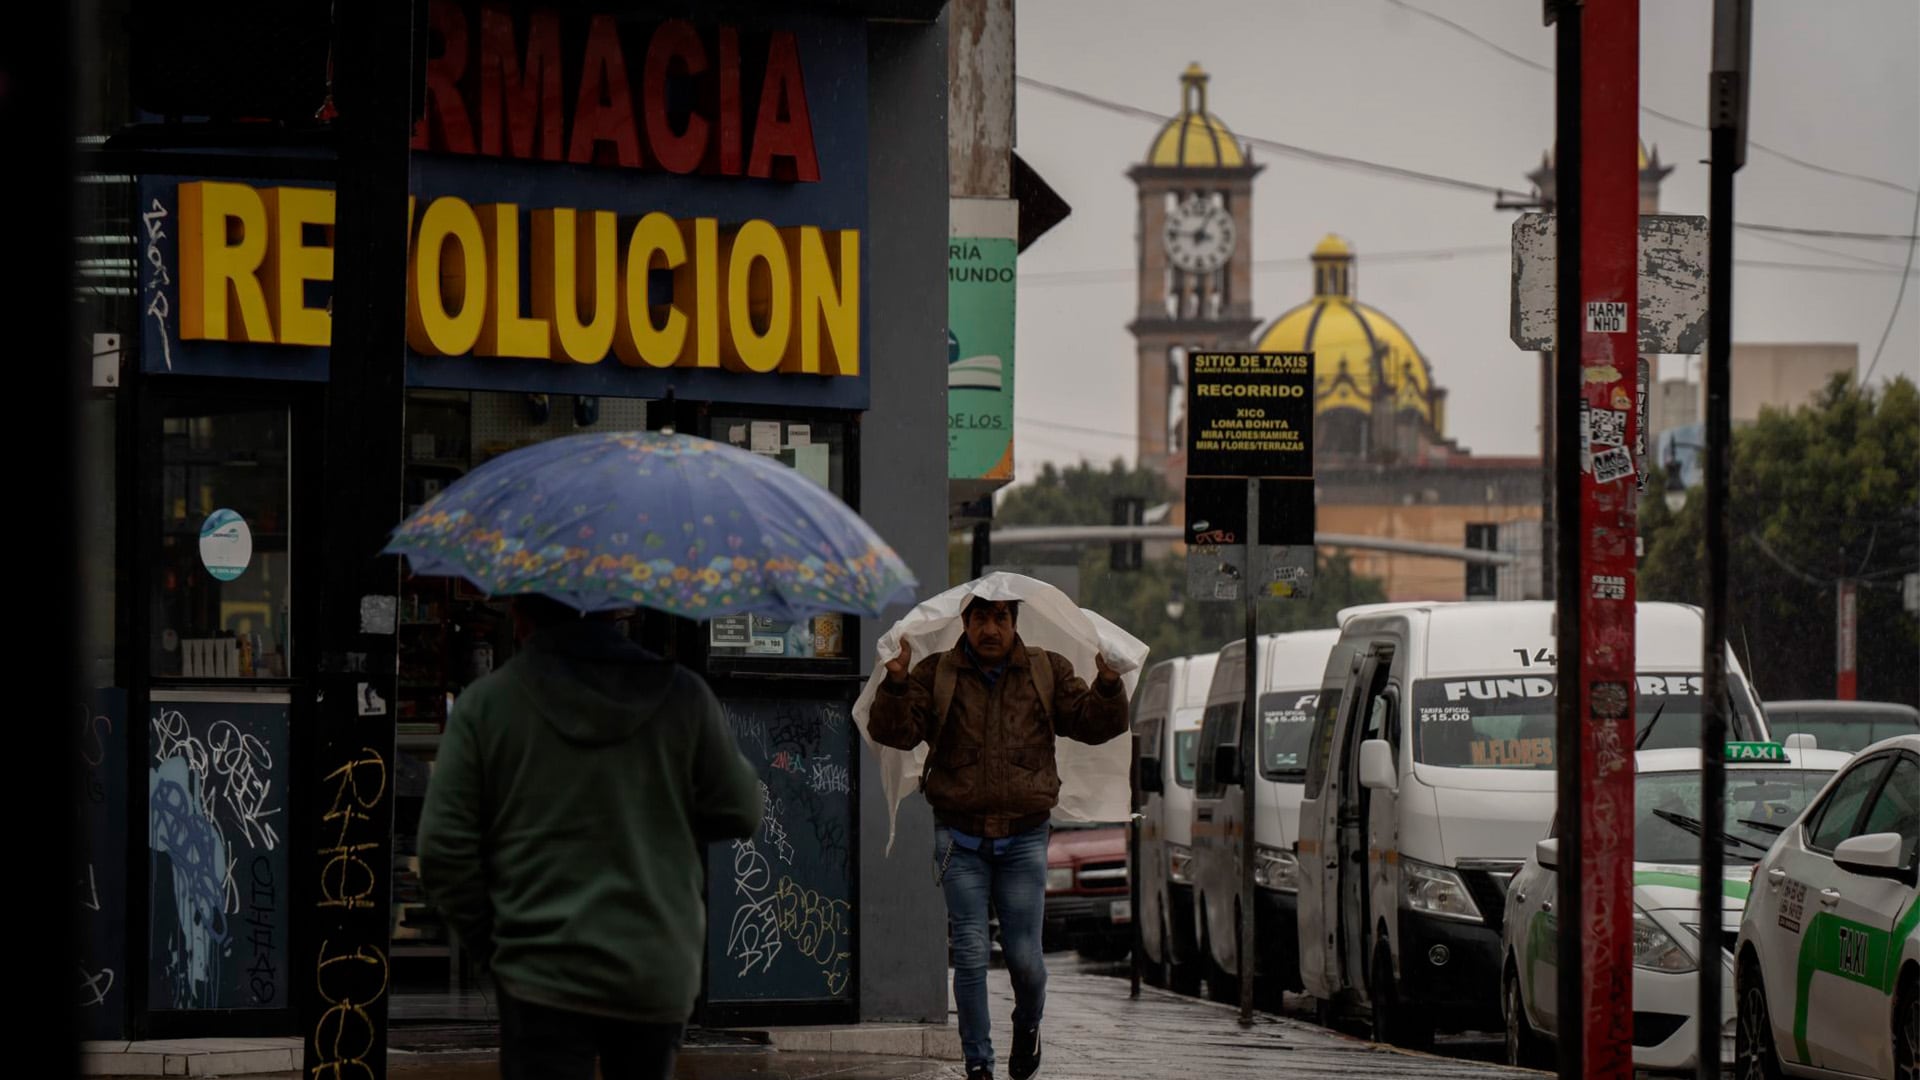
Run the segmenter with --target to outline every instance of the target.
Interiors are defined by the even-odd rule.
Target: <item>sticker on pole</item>
[[[1592,454],[1592,473],[1596,482],[1602,484],[1610,483],[1633,476],[1635,472],[1630,449],[1623,447],[1614,447]]]
[[[252,541],[250,528],[242,517],[232,509],[220,508],[209,515],[200,527],[199,550],[202,563],[210,575],[219,581],[232,581],[241,576],[251,563]]]
[[[1626,302],[1610,301],[1588,301],[1586,308],[1586,333],[1623,334],[1627,332],[1629,306]]]

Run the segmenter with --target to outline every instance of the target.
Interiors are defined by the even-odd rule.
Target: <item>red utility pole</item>
[[[1857,583],[1851,579],[1842,579],[1837,585],[1836,623],[1837,633],[1837,674],[1836,697],[1841,700],[1855,700],[1857,696],[1856,630],[1857,626]]]
[[[1587,0],[1581,7],[1580,241],[1579,294],[1572,298],[1581,310],[1579,418],[1562,416],[1561,423],[1578,424],[1582,435],[1578,563],[1562,568],[1578,591],[1580,655],[1576,679],[1563,679],[1562,692],[1577,691],[1583,780],[1580,790],[1581,847],[1576,871],[1584,882],[1577,920],[1562,923],[1562,932],[1583,935],[1582,1075],[1590,1080],[1632,1076],[1632,875],[1634,810],[1636,539],[1635,437],[1641,420],[1636,402],[1638,351],[1638,118],[1639,0]]]

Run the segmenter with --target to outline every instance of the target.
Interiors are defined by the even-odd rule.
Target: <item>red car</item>
[[[1046,950],[1074,948],[1089,956],[1115,959],[1125,956],[1131,944],[1132,920],[1128,871],[1128,834],[1123,824],[1055,824],[1050,838],[1043,940]]]

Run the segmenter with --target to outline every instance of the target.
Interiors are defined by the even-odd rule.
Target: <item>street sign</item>
[[[1313,409],[1312,354],[1194,352],[1188,356],[1186,522],[1190,598],[1197,600],[1242,600],[1248,595],[1298,598],[1311,594],[1315,516],[1312,443]],[[1257,522],[1248,521],[1247,480],[1260,479]],[[1249,536],[1258,537],[1250,571],[1247,553]]]
[[[1190,596],[1198,600],[1239,599],[1244,607],[1244,685],[1239,742],[1246,777],[1254,776],[1259,675],[1258,600],[1261,596],[1302,597],[1309,594],[1314,563],[1314,494],[1313,477],[1314,359],[1312,353],[1196,352],[1188,354],[1186,490]],[[1256,830],[1244,827],[1240,835],[1239,932],[1243,956],[1258,955],[1255,894]],[[1243,961],[1240,966],[1240,1023],[1252,1025],[1255,964]],[[1257,783],[1242,783],[1242,821],[1255,821]]]
[[[1314,397],[1312,353],[1234,353],[1196,352],[1189,354],[1187,445],[1187,476],[1214,478],[1312,478],[1313,472],[1311,445]]]
[[[1638,352],[1644,354],[1698,354],[1704,350],[1707,327],[1707,219],[1700,216],[1656,215],[1639,217],[1637,303],[1615,298],[1590,297],[1585,304],[1585,324],[1588,334],[1624,334],[1632,315],[1638,315]],[[1555,349],[1556,319],[1555,257],[1555,215],[1534,212],[1517,218],[1513,226],[1512,341],[1523,350],[1549,353]]]

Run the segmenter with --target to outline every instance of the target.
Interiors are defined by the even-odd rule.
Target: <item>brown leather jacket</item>
[[[1005,670],[992,685],[965,651],[964,640],[947,652],[920,660],[900,687],[886,679],[871,708],[868,733],[880,744],[909,752],[923,741],[931,743],[924,791],[939,823],[982,838],[1001,838],[1044,824],[1058,801],[1060,781],[1054,752],[1057,735],[1097,746],[1129,729],[1129,703],[1121,683],[1093,688],[1075,674],[1068,659],[1044,650],[1030,650],[1016,638]],[[1043,660],[1051,665],[1053,694],[1050,727],[1031,665]],[[952,681],[952,698],[945,717],[936,717],[936,690],[943,665]]]

